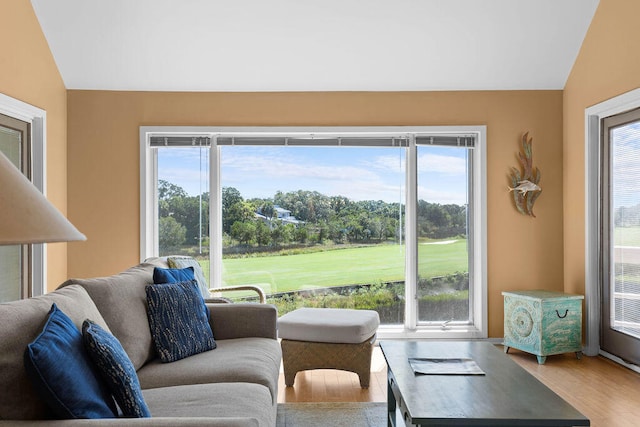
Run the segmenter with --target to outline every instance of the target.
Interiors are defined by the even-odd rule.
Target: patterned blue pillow
[[[196,354],[216,348],[216,343],[208,319],[208,310],[195,280],[168,284],[157,284],[145,286],[148,306],[147,311],[151,333],[156,349],[162,362],[172,362]]]
[[[119,341],[111,334],[95,323],[90,320],[84,320],[82,327],[82,335],[85,348],[104,381],[111,391],[122,412],[125,417],[145,418],[152,416],[144,400],[138,378],[134,367]]]
[[[193,280],[195,279],[194,271],[193,267],[181,268],[171,268],[167,269],[158,267],[155,267],[153,273],[153,278],[154,284],[174,283]]]
[[[117,409],[109,391],[97,375],[82,343],[82,335],[71,319],[53,304],[47,320],[41,333],[32,343],[28,344],[24,357],[26,371],[38,393],[58,417],[65,419],[80,418],[117,418]]]

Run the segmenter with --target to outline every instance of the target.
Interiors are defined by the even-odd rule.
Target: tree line
[[[315,191],[300,190],[289,192],[278,191],[272,198],[257,198],[245,199],[235,187],[222,187],[222,226],[226,245],[280,246],[294,243],[305,244],[338,243],[381,243],[387,241],[397,241],[403,237],[404,205],[379,201],[354,201],[342,196],[328,196]],[[203,236],[209,236],[209,193],[190,197],[183,188],[164,180],[159,180],[158,195],[159,225],[159,236],[161,251],[199,244]],[[451,204],[442,205],[419,200],[418,205],[418,237],[439,238],[466,236],[467,206]],[[297,221],[288,221],[278,218],[277,208],[288,210]],[[208,237],[204,238],[203,246],[208,246]]]
[[[614,210],[614,227],[635,227],[640,226],[640,204],[632,206],[623,206],[619,207]]]

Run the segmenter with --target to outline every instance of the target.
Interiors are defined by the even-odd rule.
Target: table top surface
[[[395,381],[413,423],[419,425],[506,426],[510,425],[527,426],[590,426],[589,420],[569,404],[512,360],[492,343],[479,341],[381,341],[380,345],[388,366],[390,375]],[[422,375],[414,373],[407,359],[416,358],[471,358],[484,371],[486,375]]]
[[[503,291],[502,294],[504,296],[514,296],[522,298],[526,298],[536,300],[564,300],[577,299],[581,300],[584,299],[584,295],[561,293],[563,292],[558,292],[542,290],[532,290],[530,291]]]

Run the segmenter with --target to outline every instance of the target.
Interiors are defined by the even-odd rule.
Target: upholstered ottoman
[[[278,334],[281,339],[285,380],[286,386],[293,386],[297,372],[314,369],[336,369],[357,373],[362,388],[368,388],[370,381],[371,353],[379,323],[379,314],[371,310],[363,310],[320,308],[301,308],[282,316],[278,321]]]

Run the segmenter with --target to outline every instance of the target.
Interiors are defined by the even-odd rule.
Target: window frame
[[[584,129],[585,167],[585,263],[585,342],[584,355],[595,356],[600,354],[639,372],[638,368],[604,351],[600,347],[601,306],[602,302],[600,291],[600,276],[601,270],[600,249],[602,245],[602,237],[600,231],[600,226],[602,219],[601,202],[602,194],[600,184],[603,178],[601,167],[602,162],[601,141],[604,119],[629,111],[640,108],[640,88],[638,88],[604,101],[585,109]]]
[[[378,332],[378,338],[447,338],[470,339],[488,338],[487,287],[486,143],[486,126],[426,126],[404,127],[202,127],[180,126],[141,126],[139,131],[140,151],[140,255],[141,261],[158,254],[157,189],[153,188],[157,180],[157,151],[150,146],[151,136],[207,136],[211,137],[210,166],[210,195],[217,191],[217,197],[210,197],[210,259],[222,259],[221,219],[221,197],[219,160],[220,152],[215,139],[220,135],[290,134],[294,133],[336,135],[374,135],[385,136],[402,134],[411,140],[407,151],[405,232],[406,258],[406,295],[415,295],[417,280],[417,226],[416,222],[417,190],[417,152],[415,140],[416,135],[444,135],[473,134],[476,142],[472,151],[471,186],[470,191],[473,202],[472,218],[470,227],[474,233],[470,272],[473,288],[470,292],[470,310],[473,319],[469,325],[421,324],[417,319],[417,302],[415,298],[406,298],[404,325],[382,325]],[[213,283],[221,283],[221,271],[213,266],[218,264],[212,262],[210,276]]]
[[[0,93],[0,114],[29,123],[31,128],[30,136],[31,160],[31,181],[46,197],[46,111],[22,101]],[[31,296],[44,295],[47,291],[47,259],[46,244],[31,244],[31,264],[30,268],[31,280],[30,286]]]
[[[31,123],[2,114],[0,117],[0,125],[4,128],[13,130],[21,135],[19,142],[19,149],[20,155],[18,160],[19,164],[16,165],[25,176],[30,180],[31,178]],[[19,262],[21,266],[19,269],[20,274],[19,299],[29,298],[32,294],[32,274],[31,270],[32,260],[32,250],[31,245],[17,244],[19,245],[10,245],[19,248],[20,258]]]

